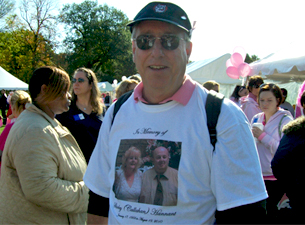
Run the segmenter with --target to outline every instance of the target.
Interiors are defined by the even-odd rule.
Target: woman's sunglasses
[[[167,34],[169,35],[164,35],[161,37],[157,37],[150,35],[141,35],[134,39],[132,40],[136,41],[137,47],[142,50],[147,50],[153,47],[154,43],[156,39],[159,39],[161,42],[162,47],[168,50],[173,50],[177,49],[179,45],[179,41],[184,39],[172,34]]]
[[[78,80],[79,83],[83,83],[85,80],[82,78],[77,78],[79,79],[73,78],[72,81],[73,84],[77,82]]]

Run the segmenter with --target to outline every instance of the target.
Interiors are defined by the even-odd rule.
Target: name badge
[[[83,114],[77,114],[79,115],[75,115],[73,116],[75,121],[86,119],[85,118]]]

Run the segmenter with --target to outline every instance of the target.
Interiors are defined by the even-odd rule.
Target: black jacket
[[[285,125],[283,129],[284,136],[281,140],[280,144],[274,157],[271,164],[274,176],[279,180],[285,189],[286,194],[290,201],[290,205],[294,211],[300,209],[304,209],[305,199],[305,117],[300,117]]]

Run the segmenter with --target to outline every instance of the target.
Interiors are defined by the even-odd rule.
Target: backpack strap
[[[210,136],[210,141],[213,146],[213,151],[215,150],[215,146],[217,141],[217,134],[216,127],[221,108],[222,103],[224,98],[224,95],[221,94],[214,91],[209,91],[206,101],[205,110],[206,108],[207,120],[207,124]]]
[[[217,141],[217,134],[216,127],[221,108],[222,103],[225,96],[221,94],[214,91],[209,91],[206,101],[205,110],[206,108],[207,120],[207,124],[209,132],[210,137],[210,141],[213,146],[213,151],[215,150],[215,146]],[[133,90],[128,92],[123,95],[115,102],[112,121],[111,125],[113,124],[114,120],[115,117],[120,108],[127,100],[132,94]]]
[[[121,107],[127,100],[132,94],[133,92],[133,90],[132,90],[128,92],[123,94],[121,97],[119,97],[115,103],[114,107],[113,116],[111,124],[112,125],[114,121],[114,119],[117,113]]]
[[[278,129],[279,137],[281,138],[282,133],[281,128],[282,122],[285,117],[289,115],[285,114],[281,119],[279,123]]]

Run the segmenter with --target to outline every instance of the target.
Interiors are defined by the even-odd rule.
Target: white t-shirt
[[[197,85],[190,100],[186,106],[174,101],[159,105],[147,105],[141,102],[135,102],[133,94],[120,108],[111,127],[113,111],[113,105],[109,108],[100,131],[97,143],[89,163],[84,179],[87,186],[98,195],[109,198],[110,202],[109,217],[109,224],[213,224],[215,220],[215,210],[224,210],[235,207],[256,202],[267,198],[258,156],[253,136],[250,130],[250,126],[243,112],[234,103],[227,99],[223,102],[217,126],[217,140],[215,152],[210,142],[210,138],[207,127],[205,105],[207,91],[199,85]],[[115,179],[115,170],[119,168],[123,153],[131,146],[135,146],[142,151],[142,157],[147,157],[151,150],[160,145],[167,147],[171,153],[171,158],[180,161],[176,163],[169,163],[178,170],[178,184],[177,205],[171,206],[160,206],[120,200],[115,198],[113,187]]]

